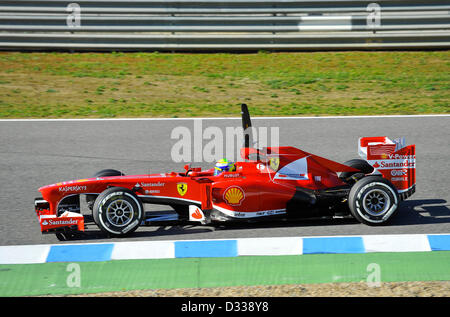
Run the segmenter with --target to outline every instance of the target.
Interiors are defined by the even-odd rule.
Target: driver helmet
[[[231,171],[235,171],[235,169],[236,169],[234,164],[226,159],[220,159],[216,164],[214,170],[214,174],[215,176],[220,175],[222,172],[227,171],[225,172]]]

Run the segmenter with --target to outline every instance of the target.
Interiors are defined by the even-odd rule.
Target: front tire
[[[92,177],[100,177],[119,176],[123,176],[126,174],[124,174],[120,171],[112,169],[105,169],[95,173]],[[87,194],[85,198],[86,198],[87,207],[92,211],[95,200],[96,199],[98,195],[92,194]]]
[[[397,191],[390,181],[378,176],[368,176],[363,178],[354,184],[349,193],[348,202],[351,213],[356,219],[362,223],[373,226],[378,225],[384,225],[394,216],[398,209],[399,200]]]
[[[113,187],[102,192],[96,199],[93,208],[93,213],[94,221],[103,232],[115,237],[120,237],[128,235],[135,231],[139,227],[143,220],[144,216],[144,210],[141,202],[137,196],[131,191],[125,188]]]

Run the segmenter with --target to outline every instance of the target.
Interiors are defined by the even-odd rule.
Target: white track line
[[[189,118],[76,118],[54,119],[0,119],[0,122],[61,122],[96,121],[171,121],[194,120],[241,120],[241,117],[191,117]],[[282,117],[284,116],[276,117],[252,117],[251,120],[271,120],[292,119],[296,120],[301,119],[359,119],[364,118],[364,119],[387,118],[420,118],[443,117],[450,117],[450,114],[428,114],[426,115],[377,115],[369,116],[371,115],[359,116],[332,116],[296,117],[292,116]]]

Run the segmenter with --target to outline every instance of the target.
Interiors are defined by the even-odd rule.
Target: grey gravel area
[[[450,297],[450,281],[429,281],[427,282],[389,282],[382,283],[378,286],[370,285],[366,282],[352,283],[305,284],[301,285],[280,285],[258,286],[247,286],[204,288],[170,289],[138,290],[90,294],[72,295],[73,296],[106,297]]]

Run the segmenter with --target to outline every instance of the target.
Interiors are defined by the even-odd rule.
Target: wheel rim
[[[373,189],[364,194],[363,200],[364,210],[369,214],[373,216],[381,216],[385,214],[389,210],[390,204],[391,206],[389,195],[385,192],[381,190],[377,189]]]
[[[108,221],[115,226],[120,227],[125,226],[131,222],[133,218],[133,207],[128,201],[119,199],[110,203],[106,211],[106,216]]]

